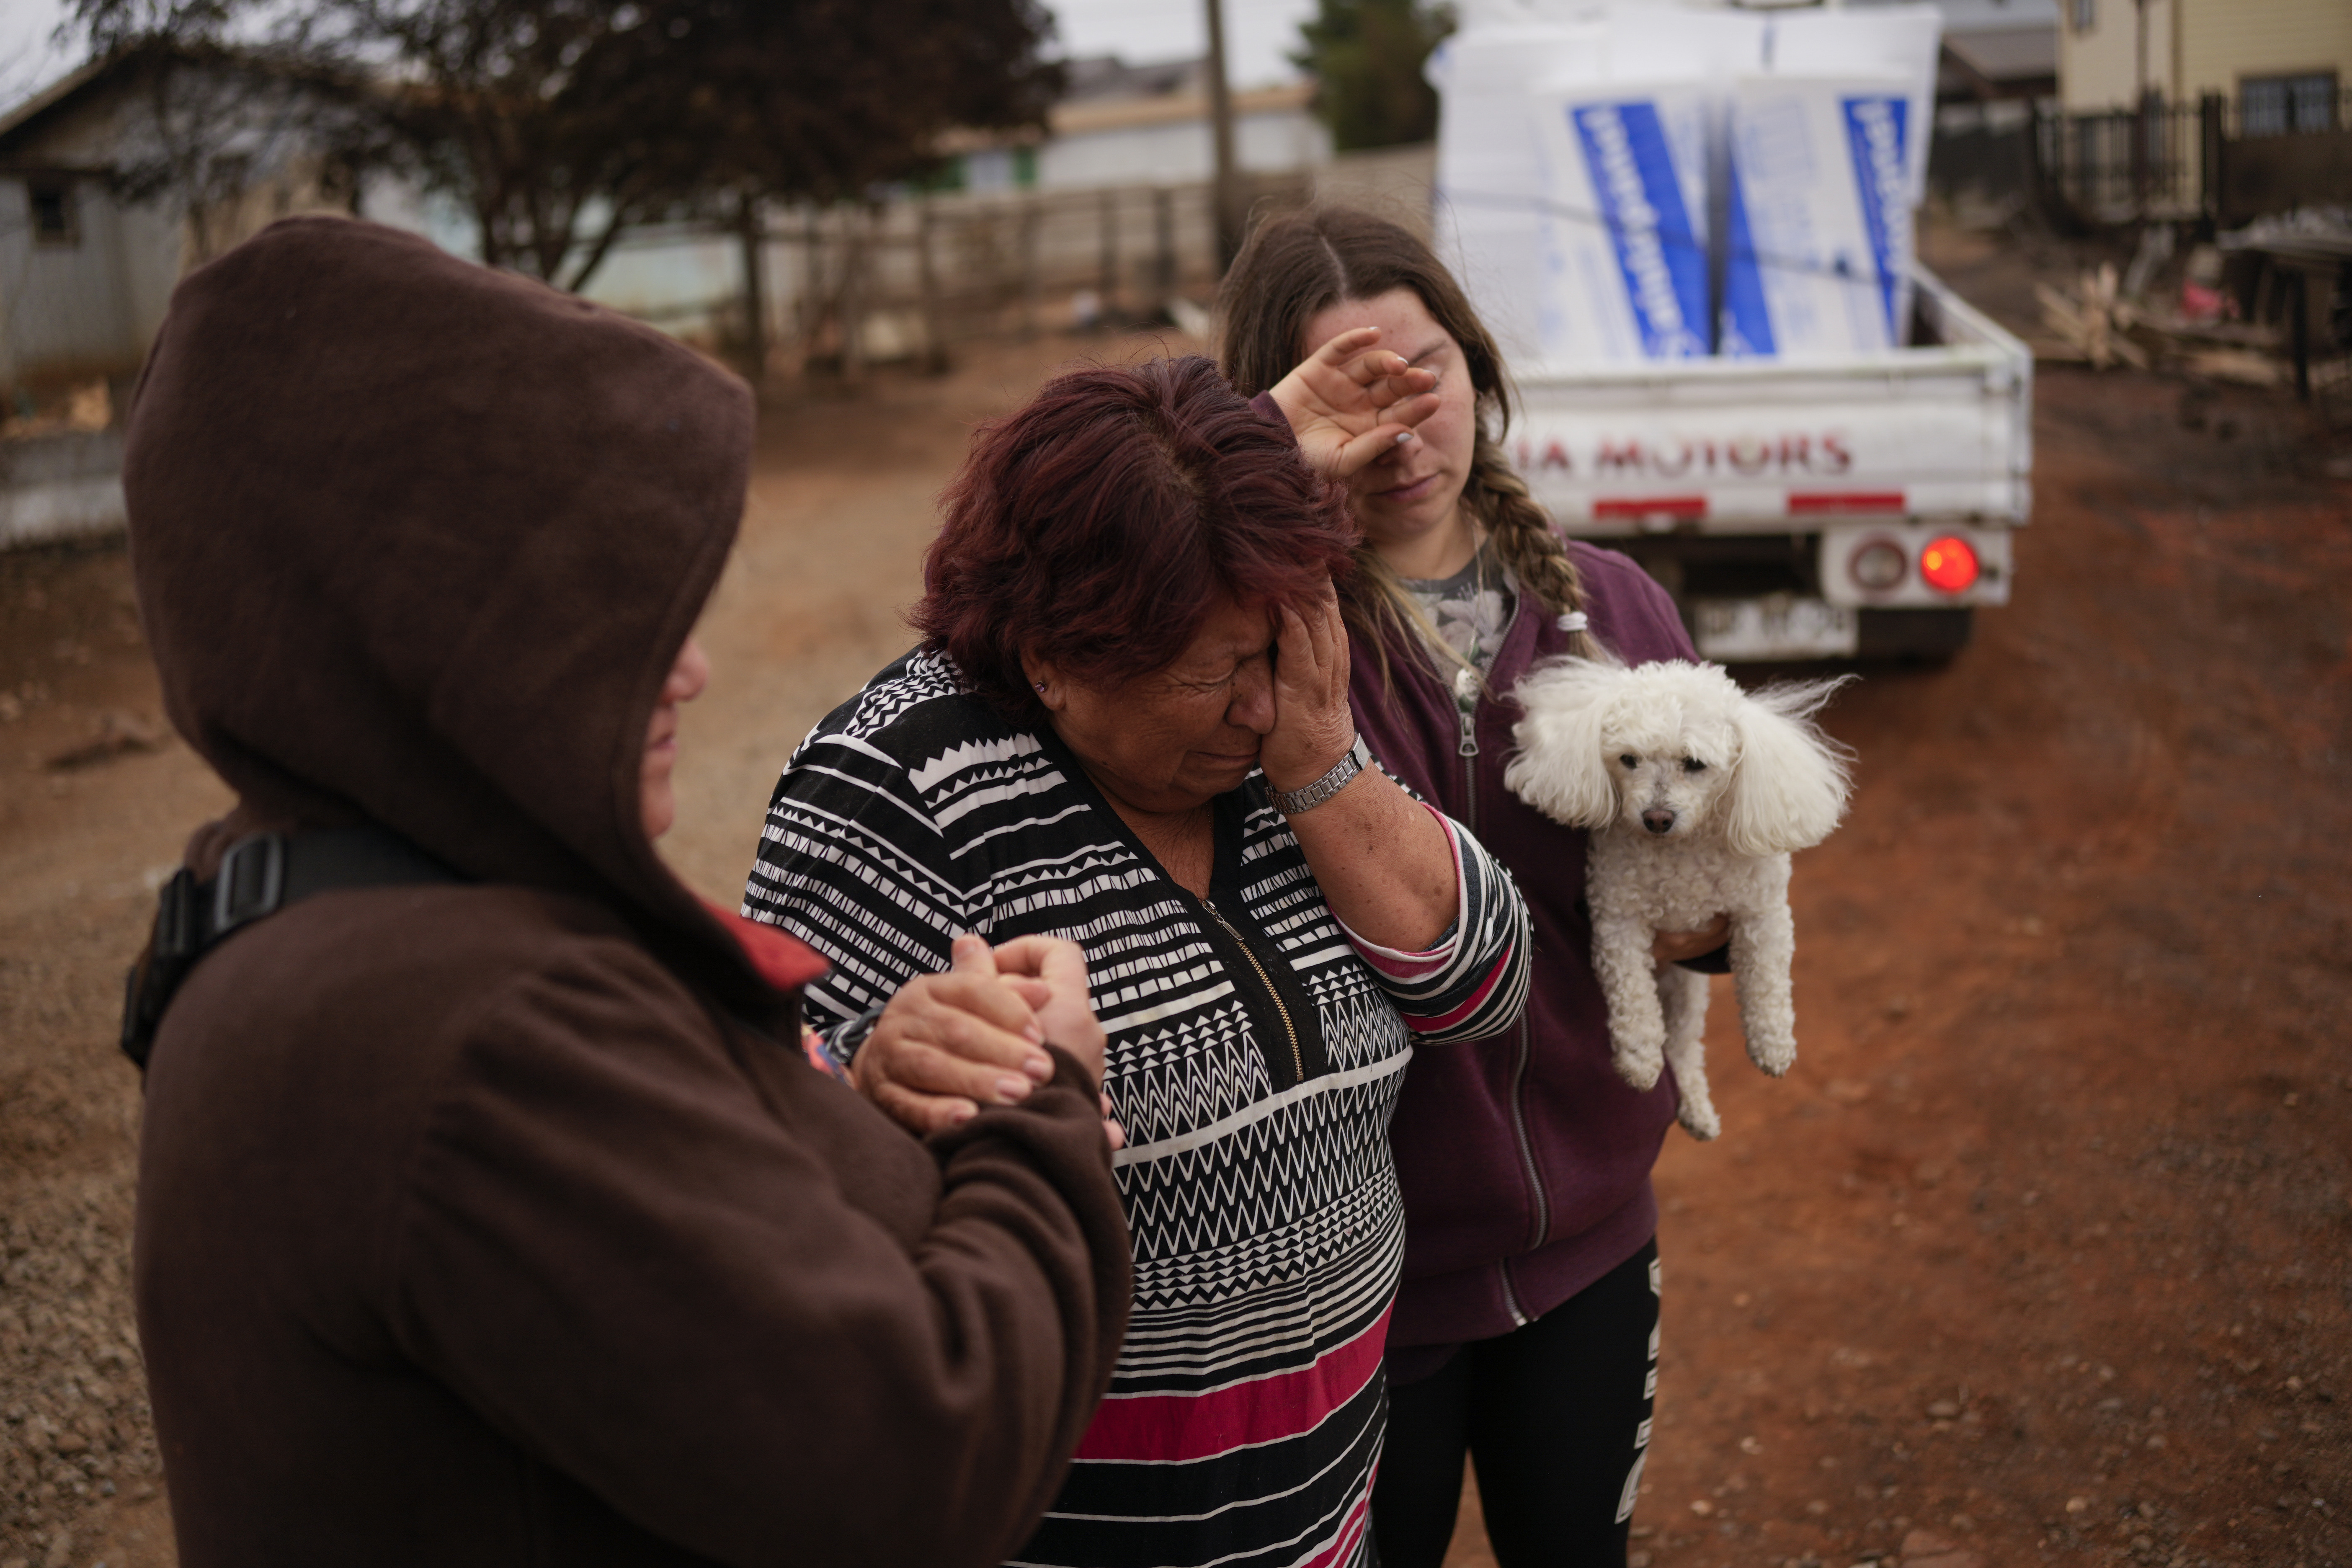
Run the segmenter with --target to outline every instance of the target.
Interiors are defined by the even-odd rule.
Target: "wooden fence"
[[[1195,181],[1078,190],[911,195],[879,203],[765,209],[733,223],[655,226],[625,235],[588,289],[589,296],[715,349],[738,364],[855,377],[881,363],[943,364],[959,344],[991,337],[1178,320],[1197,324],[1219,278],[1211,185]],[[1255,217],[1320,199],[1369,207],[1427,236],[1431,220],[1434,150],[1427,144],[1344,155],[1315,169],[1244,178],[1244,203]]]
[[[1067,327],[1168,320],[1171,301],[1180,314],[1209,299],[1217,279],[1212,186],[1202,183],[1050,193],[957,194],[774,214],[738,236],[752,288],[719,317],[725,347],[748,359],[855,377],[876,363],[911,361],[937,367],[961,342]],[[1302,205],[1312,194],[1308,175],[1256,178],[1246,190],[1254,214]]]
[[[2209,95],[2192,105],[2151,100],[2137,110],[2068,114],[2036,107],[2027,145],[2042,196],[2077,219],[2096,224],[2210,217],[2226,227],[2305,203],[2344,201],[2352,195],[2346,171],[2352,166],[2352,90],[2296,100],[2294,115],[2282,115],[2277,105]]]

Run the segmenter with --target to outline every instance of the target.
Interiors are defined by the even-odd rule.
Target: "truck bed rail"
[[[1524,416],[1511,431],[1510,450],[1538,500],[1570,533],[1598,538],[1664,532],[1766,533],[1853,519],[1946,521],[2008,528],[2024,524],[2031,514],[2031,355],[2024,344],[1916,265],[1917,330],[1928,342],[1882,353],[1833,360],[1688,360],[1626,367],[1528,368],[1518,377]]]

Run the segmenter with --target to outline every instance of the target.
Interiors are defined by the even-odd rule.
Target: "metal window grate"
[[[2300,75],[2246,79],[2242,82],[2239,102],[2240,134],[2246,137],[2270,136],[2332,131],[2339,126],[2337,80],[2332,71]]]
[[[27,183],[28,216],[33,237],[37,243],[52,245],[74,245],[79,239],[71,183],[55,180],[37,180]]]

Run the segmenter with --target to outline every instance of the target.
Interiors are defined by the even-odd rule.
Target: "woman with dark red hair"
[[[802,937],[834,964],[807,992],[808,1013],[856,1083],[919,1131],[1024,1097],[1049,1070],[1041,1036],[1098,1027],[1107,1037],[1105,1096],[1126,1140],[1112,1159],[1133,1237],[1135,1313],[1107,1397],[1024,1563],[1347,1563],[1368,1558],[1369,1489],[1383,1432],[1382,1343],[1403,1237],[1384,1128],[1413,1045],[1490,1036],[1517,1016],[1528,978],[1526,913],[1515,889],[1468,836],[1371,763],[1349,717],[1348,639],[1333,584],[1355,542],[1342,491],[1316,472],[1362,465],[1427,413],[1429,380],[1360,337],[1339,342],[1312,366],[1350,412],[1292,431],[1256,412],[1202,358],[1072,372],[982,432],[952,488],[914,620],[926,640],[813,730],[779,781],[743,910]],[[998,942],[1035,932],[1070,938],[1086,951],[1096,1020],[1048,1009],[1032,1038],[883,1004],[912,977],[948,969],[954,938],[969,931]]]

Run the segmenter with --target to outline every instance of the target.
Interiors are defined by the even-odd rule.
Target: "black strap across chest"
[[[459,874],[384,827],[365,825],[351,827],[251,835],[228,848],[214,878],[200,881],[184,866],[162,887],[150,942],[127,976],[121,1045],[125,1056],[144,1070],[163,1013],[194,965],[220,942],[262,919],[317,893],[350,889],[465,880]]]

